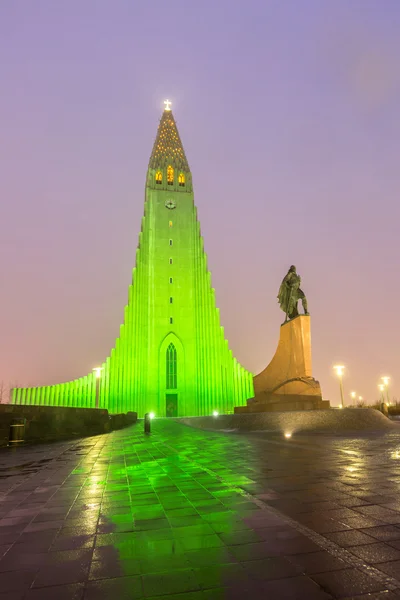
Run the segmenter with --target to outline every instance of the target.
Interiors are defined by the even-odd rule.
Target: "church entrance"
[[[177,381],[177,353],[176,348],[173,343],[170,343],[166,351],[166,393],[165,397],[166,403],[166,417],[178,417],[178,404]]]
[[[173,394],[167,393],[166,396],[166,416],[169,417],[177,417],[178,415],[178,394]]]

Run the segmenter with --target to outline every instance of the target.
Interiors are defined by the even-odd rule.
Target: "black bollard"
[[[151,422],[150,413],[146,413],[144,417],[144,432],[148,434],[152,433],[151,432]]]
[[[24,442],[25,432],[25,428],[26,418],[16,418],[11,421],[9,435],[9,446],[14,446],[22,445]]]

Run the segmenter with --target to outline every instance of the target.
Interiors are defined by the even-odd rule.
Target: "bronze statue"
[[[307,300],[304,293],[300,288],[301,278],[296,272],[296,268],[293,264],[288,271],[281,284],[278,295],[278,301],[282,310],[284,311],[286,315],[285,322],[298,316],[299,314],[297,306],[299,300],[301,300],[305,316],[309,314],[308,311]]]

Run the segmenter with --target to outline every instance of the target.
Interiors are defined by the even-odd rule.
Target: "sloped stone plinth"
[[[273,358],[266,368],[254,378],[254,386],[255,396],[247,401],[247,406],[235,407],[235,413],[246,413],[309,410],[324,409],[329,408],[329,402],[322,399],[322,394],[319,382],[312,377],[310,315],[299,315],[299,316],[283,324],[280,329],[280,337],[277,349]]]

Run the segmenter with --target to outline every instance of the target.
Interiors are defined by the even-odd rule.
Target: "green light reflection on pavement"
[[[158,420],[154,423],[151,440],[144,438],[141,429],[133,427],[122,442],[117,438],[114,452],[110,452],[108,444],[104,448],[110,460],[104,464],[104,491],[101,501],[100,522],[108,533],[97,534],[96,549],[99,555],[108,551],[107,564],[114,560],[121,576],[143,575],[146,588],[146,577],[152,573],[181,575],[182,583],[175,582],[178,591],[202,589],[200,580],[196,580],[196,573],[200,567],[207,566],[221,573],[217,577],[217,585],[226,585],[226,564],[236,563],[235,557],[229,553],[221,535],[233,534],[237,529],[250,530],[231,506],[234,502],[244,502],[236,486],[254,483],[249,477],[236,474],[225,466],[231,450],[229,440],[216,436],[210,443],[210,455],[208,459],[198,454],[198,445],[201,440],[193,431],[179,425]],[[174,433],[174,449],[169,446],[171,427]],[[189,574],[191,583],[185,589],[180,589]],[[98,490],[98,481],[93,481],[94,490]],[[211,466],[218,475],[207,472]],[[112,559],[110,552],[112,548],[115,553]],[[99,458],[105,458],[102,452]]]

